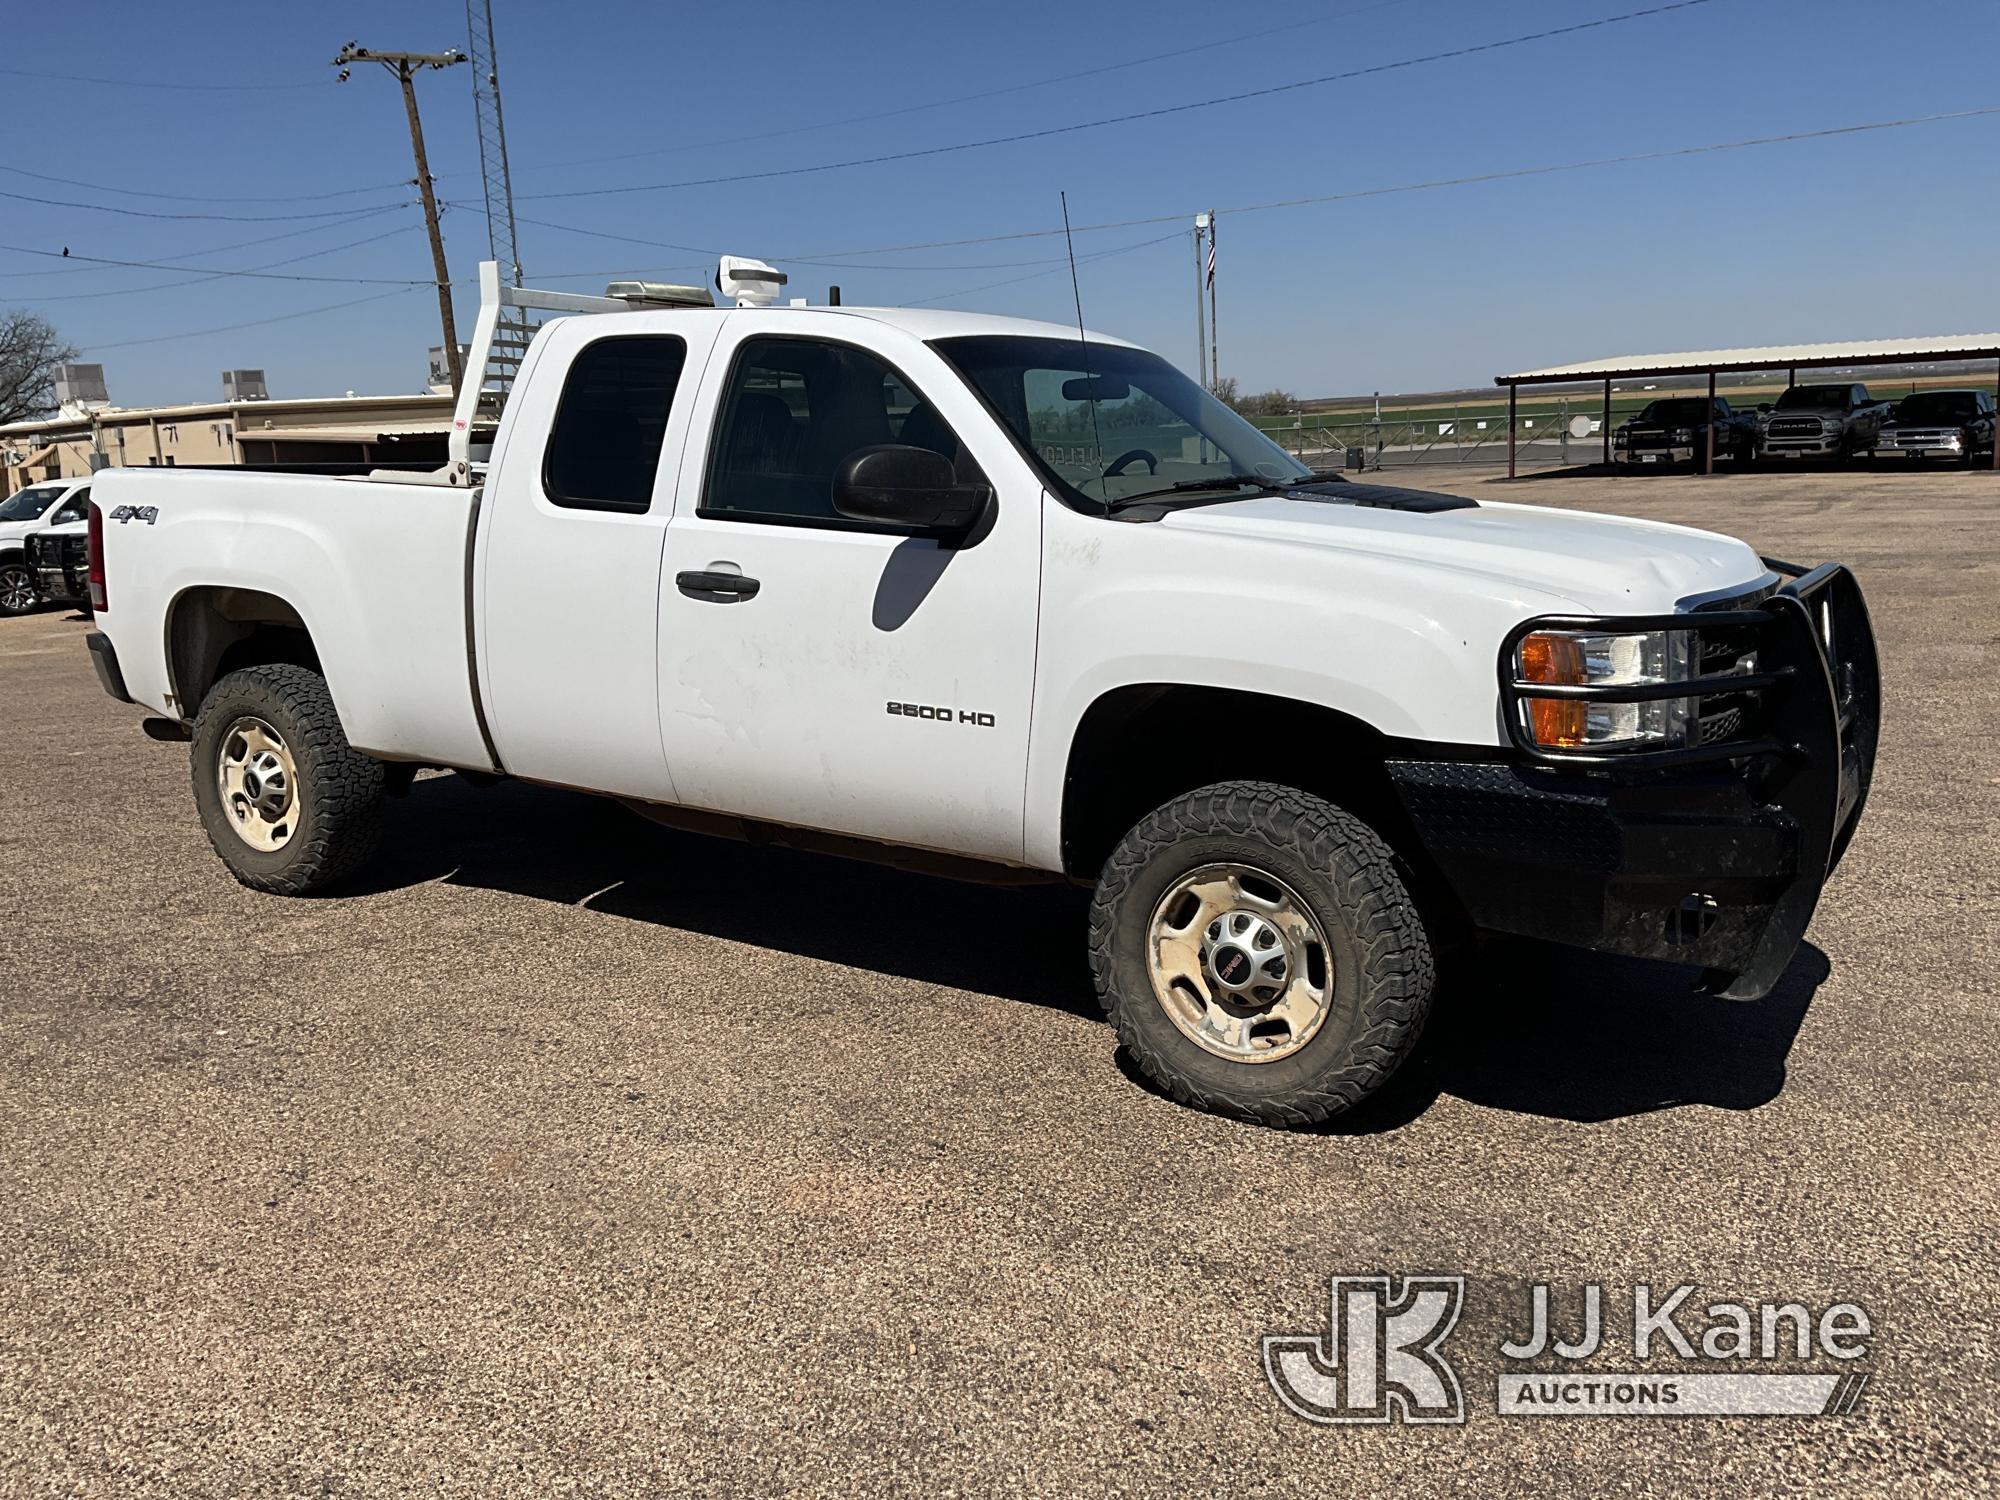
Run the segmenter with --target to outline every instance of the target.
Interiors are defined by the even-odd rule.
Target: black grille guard
[[[1604,773],[1637,772],[1728,762],[1743,764],[1757,798],[1789,816],[1800,833],[1797,873],[1774,907],[1749,962],[1720,991],[1726,998],[1764,994],[1782,973],[1810,921],[1824,882],[1842,859],[1863,810],[1871,783],[1880,725],[1880,673],[1875,640],[1861,588],[1848,567],[1833,562],[1808,569],[1766,558],[1765,565],[1788,581],[1752,607],[1703,608],[1670,615],[1629,617],[1547,616],[1526,621],[1508,634],[1500,653],[1501,708],[1516,753],[1531,765]],[[1516,648],[1526,635],[1544,630],[1615,634],[1660,631],[1742,631],[1755,644],[1757,671],[1710,674],[1664,684],[1559,686],[1524,682],[1515,677]],[[1522,706],[1525,698],[1564,698],[1606,702],[1642,702],[1684,698],[1698,700],[1724,694],[1754,696],[1761,708],[1747,732],[1713,742],[1649,751],[1572,752],[1544,749],[1530,739]]]

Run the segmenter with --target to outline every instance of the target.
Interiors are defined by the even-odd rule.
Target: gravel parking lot
[[[212,856],[192,814],[185,746],[154,743],[96,685],[67,611],[0,621],[0,891],[7,947],[0,1066],[0,1491],[10,1495],[983,1494],[1974,1494],[2000,1484],[1996,1008],[2000,912],[2000,476],[1863,472],[1437,481],[1481,498],[1593,507],[1714,527],[1795,561],[1850,560],[1869,592],[1884,659],[1887,720],[1870,814],[1779,991],[1749,1007],[1688,994],[1683,975],[1524,945],[1494,945],[1444,998],[1417,1063],[1365,1116],[1324,1134],[1284,1135],[1180,1110],[1123,1069],[1091,996],[1076,892],[990,890],[666,833],[587,796],[427,776],[393,811],[390,857],[352,895],[293,902],[240,889]],[[1858,1301],[1875,1323],[1865,1399],[1839,1419],[1518,1420],[1494,1412],[1499,1340],[1522,1330],[1532,1282],[1552,1283],[1571,1323],[1581,1283],[1602,1283],[1614,1328],[1629,1320],[1632,1284],[1700,1283],[1694,1300]],[[1260,1370],[1259,1335],[1325,1328],[1329,1274],[1462,1273],[1471,1289],[1448,1348],[1469,1395],[1464,1427],[1311,1427],[1280,1408]]]

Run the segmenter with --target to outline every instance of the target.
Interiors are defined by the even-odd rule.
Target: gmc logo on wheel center
[[[990,713],[967,710],[955,710],[949,707],[896,702],[892,701],[885,706],[888,715],[947,723],[969,724],[975,727],[995,727],[995,716]]]

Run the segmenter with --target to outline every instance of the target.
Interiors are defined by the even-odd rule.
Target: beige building
[[[0,494],[10,494],[27,485],[60,478],[79,477],[105,466],[307,465],[369,467],[437,466],[444,464],[453,403],[449,394],[212,402],[171,407],[70,410],[51,418],[0,425]]]

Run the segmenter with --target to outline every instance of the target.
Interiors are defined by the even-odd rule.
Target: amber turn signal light
[[[1553,685],[1581,685],[1587,681],[1583,650],[1575,636],[1539,631],[1523,638],[1517,651],[1520,681]],[[1587,705],[1582,699],[1524,698],[1528,731],[1537,744],[1546,748],[1577,748],[1587,743]]]

